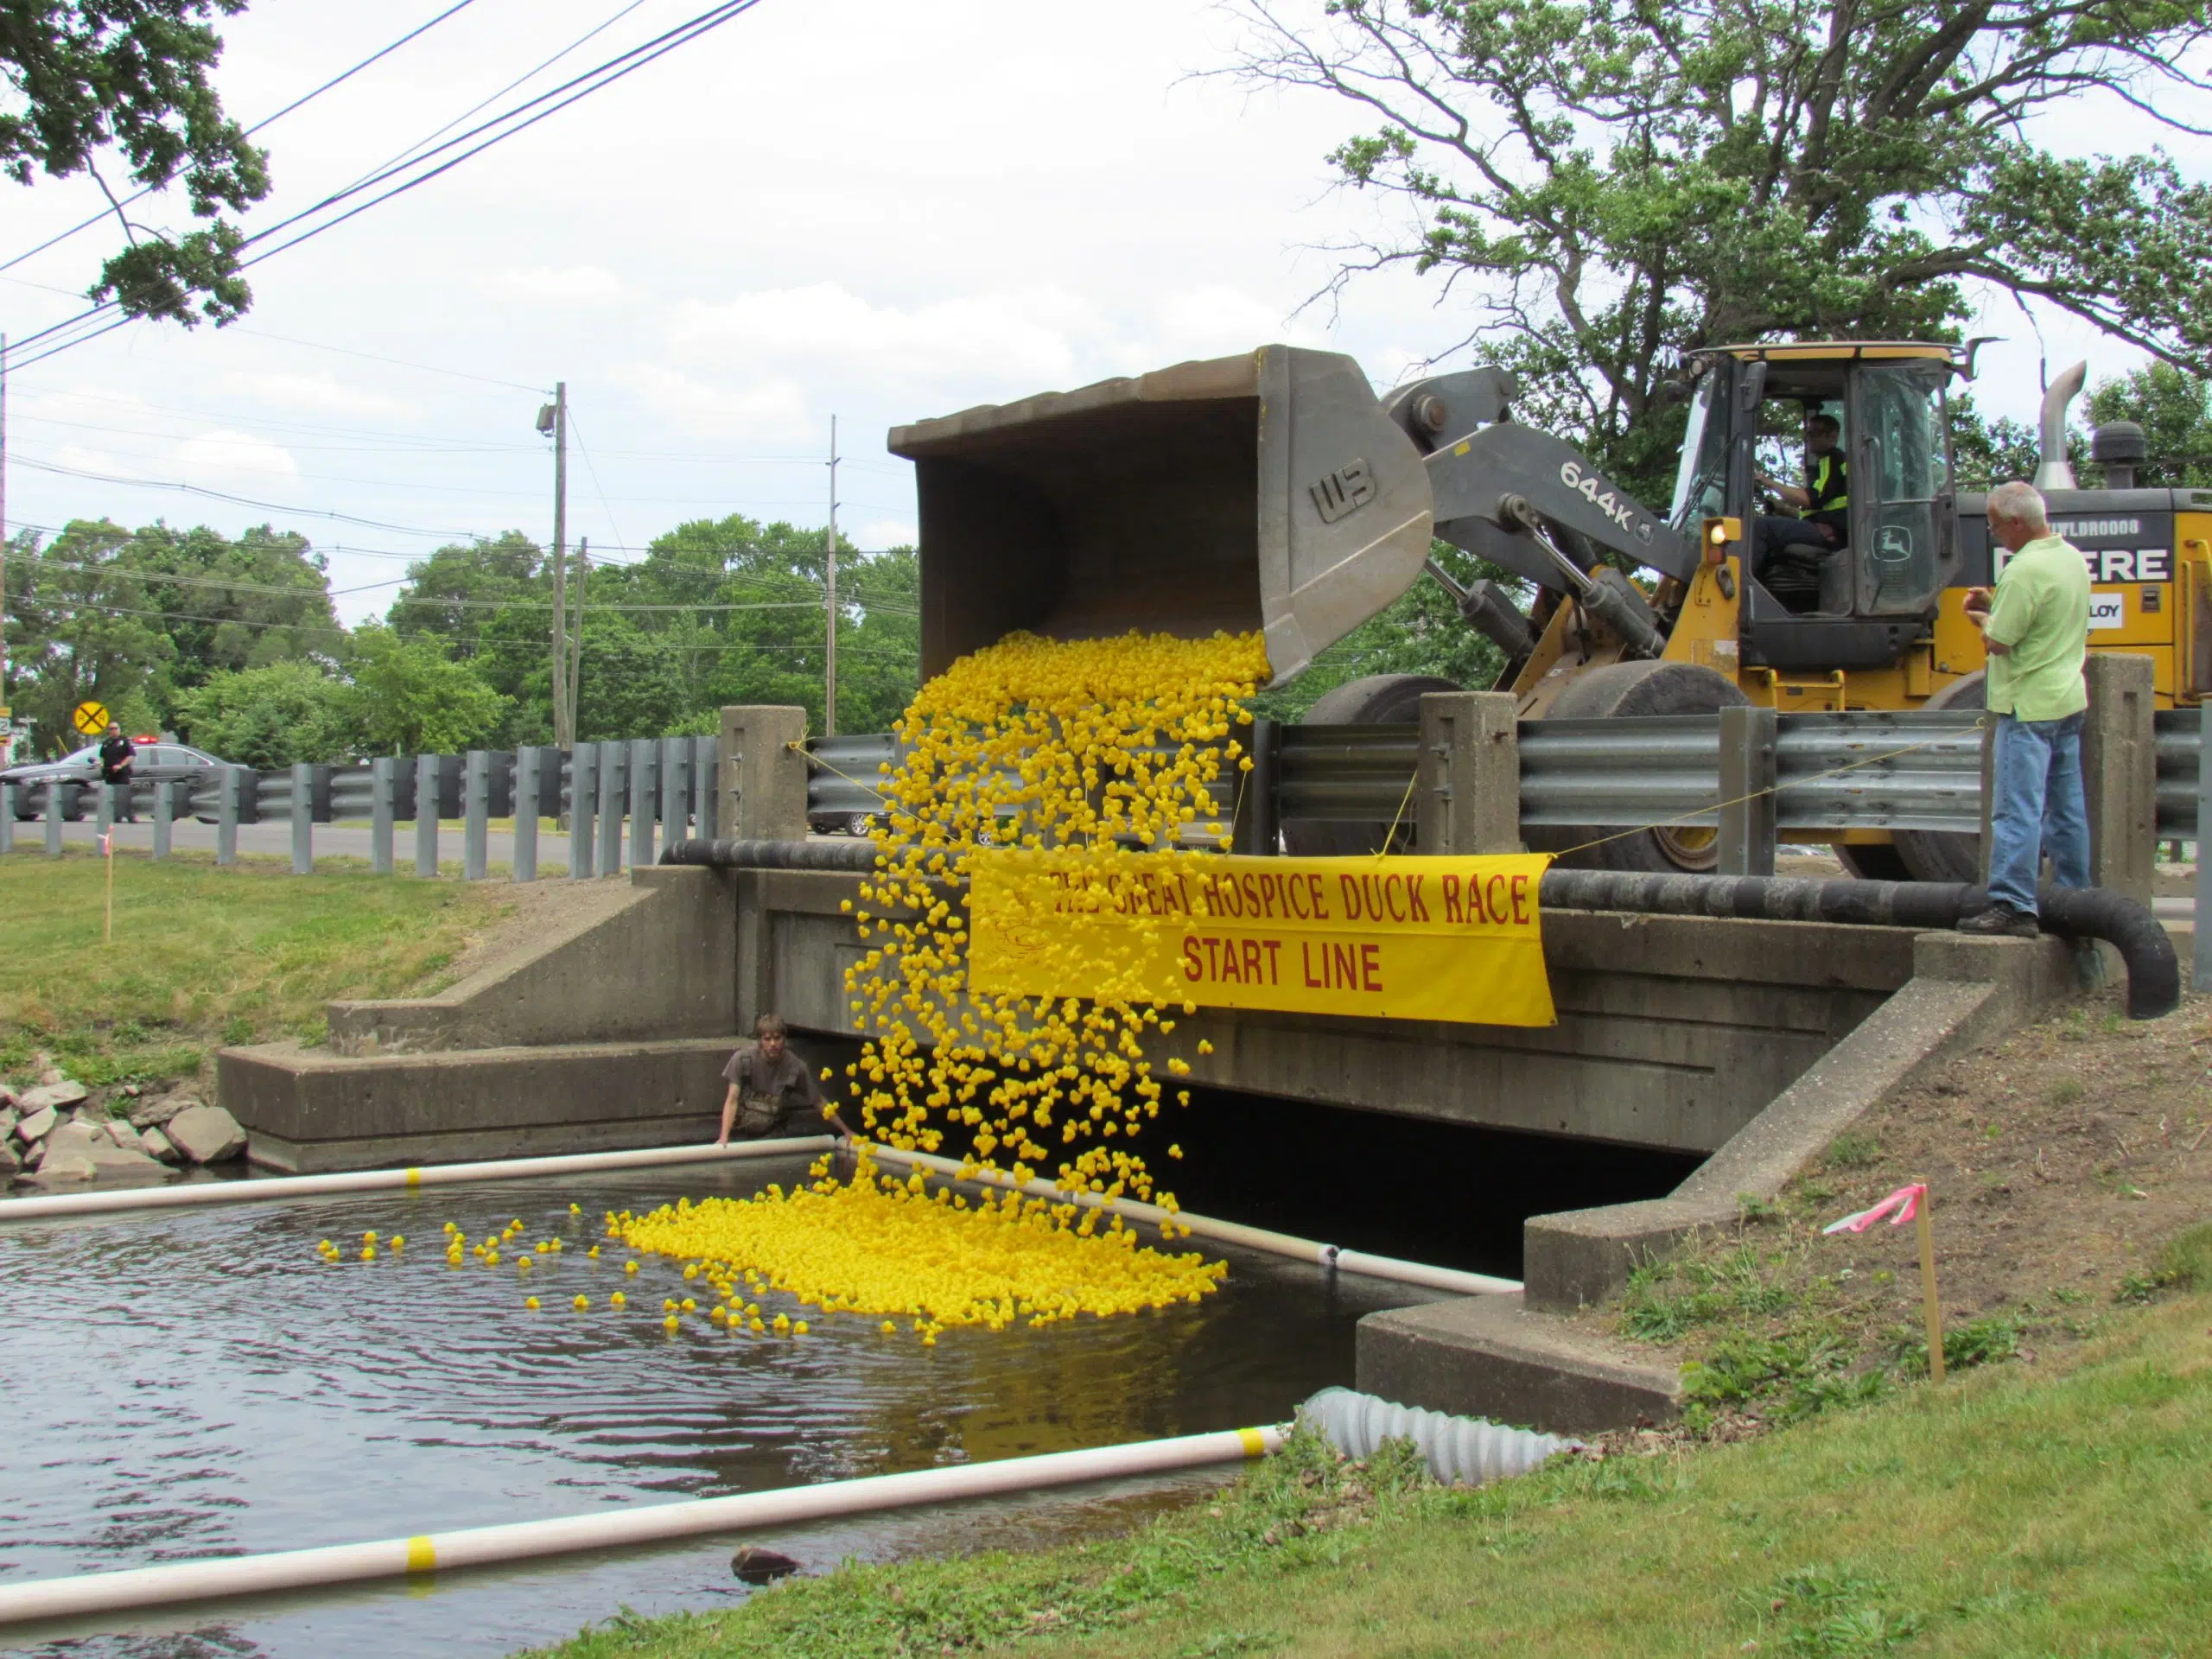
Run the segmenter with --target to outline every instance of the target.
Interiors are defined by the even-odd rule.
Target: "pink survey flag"
[[[101,834],[99,837],[100,852],[105,855],[111,856],[112,849],[112,832]]]
[[[1843,1217],[1823,1229],[1827,1236],[1846,1231],[1859,1234],[1886,1217],[1892,1225],[1900,1225],[1915,1218],[1928,1191],[1925,1183],[1902,1186],[1870,1208]]]

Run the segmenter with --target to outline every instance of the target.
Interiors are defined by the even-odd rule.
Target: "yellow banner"
[[[975,854],[970,861],[969,981],[978,992],[1530,1027],[1555,1024],[1541,942],[1537,890],[1546,856],[1311,858],[995,851]]]

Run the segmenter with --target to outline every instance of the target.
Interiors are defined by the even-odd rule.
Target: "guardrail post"
[[[1509,693],[1459,693],[1426,694],[1421,700],[1415,813],[1417,847],[1421,853],[1464,855],[1520,852],[1521,849],[1517,700]]]
[[[486,878],[488,862],[488,823],[492,786],[489,752],[470,751],[466,753],[463,785],[463,818],[464,823],[463,880],[477,880]]]
[[[2082,731],[2082,766],[2090,823],[2090,883],[2151,906],[2156,848],[2156,769],[2153,664],[2148,657],[2119,652],[2093,653],[2083,665],[2089,704]]]
[[[602,878],[618,874],[622,868],[623,790],[626,745],[618,740],[600,744],[596,874]]]
[[[92,786],[95,796],[95,833],[105,835],[112,829],[116,817],[114,800],[115,785],[103,779]]]
[[[713,736],[702,736],[692,740],[690,780],[694,834],[701,839],[714,839],[717,834],[717,739]]]
[[[511,861],[511,879],[517,882],[534,881],[537,876],[540,794],[544,749],[537,746],[524,746],[516,752],[512,777],[513,848]]]
[[[180,785],[172,781],[159,781],[154,785],[151,803],[152,823],[150,857],[155,860],[166,859],[171,855],[175,798]]]
[[[1279,771],[1280,726],[1271,719],[1255,717],[1249,727],[1242,728],[1241,738],[1252,763],[1249,772],[1240,771],[1237,804],[1232,827],[1232,852],[1246,855],[1274,855],[1280,853]]]
[[[597,745],[579,743],[572,749],[568,807],[569,825],[569,874],[573,880],[591,876],[594,867],[594,823],[597,783]]]
[[[13,851],[16,823],[15,810],[16,785],[0,783],[0,855]]]
[[[632,740],[626,746],[627,792],[630,819],[630,866],[650,866],[654,861],[658,741],[649,739]]]
[[[370,763],[371,822],[372,834],[371,849],[372,873],[380,875],[391,875],[394,867],[394,828],[397,813],[397,761],[393,756],[374,757]]]
[[[290,767],[289,836],[292,874],[309,874],[313,868],[312,841],[314,768],[308,763],[296,763]]]
[[[416,874],[418,877],[435,877],[438,872],[439,846],[440,780],[437,755],[425,754],[416,758],[415,849]]]
[[[2212,988],[2212,950],[2199,949],[2196,942],[2205,938],[2205,925],[2212,918],[2212,860],[2207,859],[2208,836],[2212,835],[2212,700],[2200,705],[2197,761],[2195,893],[2191,948],[2191,988],[2200,991]]]
[[[218,787],[216,864],[219,867],[235,865],[238,856],[238,828],[243,811],[245,792],[251,785],[252,773],[243,767],[227,766],[223,769]]]
[[[688,831],[689,766],[693,741],[688,738],[664,738],[658,743],[659,812],[663,847],[673,845],[686,838]]]
[[[55,781],[48,781],[46,785],[46,795],[44,805],[45,838],[45,854],[49,858],[60,858],[63,849],[61,810],[62,785]]]
[[[721,709],[717,834],[741,839],[803,839],[808,833],[806,813],[808,769],[804,751],[806,716],[804,708],[780,706],[731,706]]]
[[[1719,710],[1719,873],[1725,875],[1769,876],[1775,873],[1777,837],[1777,713],[1773,709],[1737,704]]]

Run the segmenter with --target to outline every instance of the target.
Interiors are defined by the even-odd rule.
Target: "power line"
[[[247,136],[258,132],[341,84],[472,4],[474,0],[457,0],[456,3],[259,121],[244,130]],[[166,179],[157,185],[145,185],[111,210],[104,210],[0,264],[3,272],[67,239],[143,198],[167,186]]]
[[[240,263],[245,270],[338,226],[372,207],[425,184],[485,150],[507,140],[751,10],[760,0],[721,0],[720,4],[417,156],[399,157],[352,184],[245,238],[244,247],[261,243],[374,187],[399,178],[391,188],[318,222]],[[18,367],[27,368],[121,326],[127,315],[88,332],[70,332],[117,308],[118,302],[107,299],[73,317],[25,337],[24,346],[51,339],[54,343],[18,359]],[[400,177],[440,154],[482,139],[430,168]]]
[[[365,527],[437,538],[472,539],[473,531],[432,530],[365,518],[334,511],[307,508],[265,501],[176,481],[142,480],[99,473],[27,459],[16,464],[51,474],[115,485],[167,489],[235,504],[294,515],[322,518]]]

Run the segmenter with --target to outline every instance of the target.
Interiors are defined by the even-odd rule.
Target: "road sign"
[[[78,705],[73,712],[72,720],[76,731],[86,736],[96,736],[103,734],[111,719],[110,712],[105,704],[96,699],[89,699]]]
[[[13,736],[13,724],[11,716],[4,712],[0,712],[0,740],[6,740]]]

